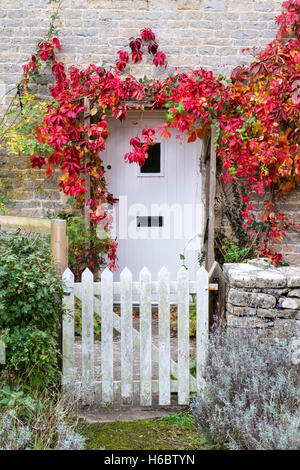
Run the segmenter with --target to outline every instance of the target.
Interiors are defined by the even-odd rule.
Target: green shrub
[[[56,338],[60,318],[63,312],[62,301],[62,288],[60,279],[53,269],[51,258],[48,238],[40,235],[23,235],[18,231],[9,234],[0,232],[0,331],[4,332],[4,339],[6,346],[6,362],[5,367],[11,371],[18,377],[22,375],[29,381],[35,384],[42,383],[46,384],[53,383],[60,377],[57,366],[58,354],[58,348]]]

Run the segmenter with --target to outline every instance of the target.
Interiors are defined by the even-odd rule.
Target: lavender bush
[[[65,450],[84,450],[84,438],[76,432],[78,400],[72,396],[66,393],[56,392],[51,393],[47,391],[41,392],[39,397],[30,397],[30,401],[26,398],[18,391],[11,391],[11,399],[8,398],[0,400],[0,450],[44,450],[48,449]]]
[[[287,339],[279,344],[267,340],[261,332],[247,329],[227,329],[221,326],[214,330],[210,337],[208,365],[205,374],[206,385],[200,397],[194,400],[191,406],[192,412],[201,429],[208,431],[217,442],[227,445],[231,449],[255,450],[300,449],[299,433],[300,429],[299,412],[299,366],[291,364],[291,341]]]
[[[0,423],[1,427],[0,432],[0,450],[35,450],[48,449],[48,447],[44,447],[41,441],[36,446],[35,431],[36,431],[35,426],[23,425],[16,415],[14,411],[10,410],[2,415],[0,418]],[[55,449],[58,450],[84,450],[84,439],[79,433],[74,432],[66,423],[62,422],[57,425],[56,433],[57,435]],[[45,431],[48,429],[45,426]]]
[[[15,411],[11,410],[3,414],[0,419],[1,428],[0,429],[0,450],[22,450],[30,448],[33,440],[32,434],[28,426],[23,425],[18,422]]]

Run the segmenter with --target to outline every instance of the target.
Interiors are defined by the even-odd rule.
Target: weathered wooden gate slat
[[[203,374],[207,358],[208,337],[209,329],[209,314],[208,281],[208,274],[204,267],[201,267],[197,273],[197,279],[196,314],[196,370],[197,390],[197,394],[200,394],[204,386]]]
[[[113,273],[107,268],[102,272],[101,279],[101,362],[102,384],[102,402],[105,404],[109,404],[113,403],[113,397],[114,393],[113,388],[113,318],[112,314],[113,308]]]
[[[208,293],[210,286],[208,282],[208,274],[204,268],[199,268],[196,281],[189,281],[189,272],[183,266],[178,272],[177,281],[170,282],[168,269],[164,268],[159,272],[158,281],[152,282],[150,270],[143,268],[138,282],[132,282],[132,275],[127,267],[121,272],[120,283],[113,282],[113,275],[107,267],[101,275],[101,282],[94,283],[92,273],[87,269],[82,273],[82,283],[74,283],[74,276],[68,268],[63,275],[65,293],[63,302],[67,312],[63,320],[63,345],[64,349],[63,370],[65,383],[75,378],[74,331],[74,296],[82,301],[82,379],[77,382],[81,387],[84,402],[88,404],[93,402],[95,392],[100,391],[102,403],[113,404],[115,393],[121,393],[122,404],[132,405],[134,393],[139,393],[141,406],[150,406],[152,402],[152,394],[158,392],[160,405],[170,405],[171,393],[178,393],[178,403],[183,405],[188,404],[191,392],[201,393],[204,385],[203,374],[206,361],[208,341]],[[196,347],[196,378],[190,374],[189,340],[189,297],[191,292],[196,293],[197,318]],[[170,289],[177,293],[178,319],[178,363],[171,359],[170,342]],[[101,355],[102,373],[100,382],[94,380],[94,312],[101,317]],[[113,380],[113,328],[121,333],[121,380]],[[152,342],[152,329],[151,296],[153,292],[158,294],[158,347]],[[138,293],[140,297],[140,332],[133,328],[133,293]],[[138,345],[140,356],[140,380],[133,380],[133,344]],[[120,294],[121,312],[120,316],[113,312],[114,293]],[[152,378],[152,362],[157,362],[159,371],[158,381]],[[95,296],[101,295],[101,300]]]
[[[121,395],[122,403],[126,405],[131,405],[133,400],[133,353],[132,310],[132,274],[128,268],[124,268],[120,275],[121,289]]]
[[[90,405],[93,401],[94,390],[93,392],[94,374],[94,308],[93,301],[94,297],[93,288],[93,275],[87,267],[82,275],[82,378],[84,394],[84,402]]]
[[[152,341],[152,322],[151,299],[151,273],[147,268],[143,268],[140,274],[140,353],[140,404],[143,406],[151,406],[152,402],[152,351],[151,347]]]
[[[63,281],[65,294],[63,298],[63,304],[66,312],[63,318],[63,342],[62,346],[63,360],[63,365],[64,377],[66,384],[70,384],[75,378],[75,354],[74,347],[75,333],[74,310],[74,294],[73,290],[74,280],[74,276],[71,270],[67,268],[62,277]]]
[[[159,280],[159,347],[159,405],[169,405],[171,397],[170,396],[171,391],[170,384],[170,307],[169,294],[170,289],[169,285],[170,279],[169,273],[164,266],[160,271],[158,276]]]
[[[189,403],[190,390],[189,389],[189,378],[190,374],[189,369],[189,301],[188,278],[188,272],[186,268],[182,267],[178,272],[177,278],[178,284],[177,300],[178,306],[178,332],[177,330],[178,338],[178,404],[184,405]]]

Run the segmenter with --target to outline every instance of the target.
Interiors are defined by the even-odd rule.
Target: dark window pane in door
[[[149,146],[148,153],[148,157],[146,160],[144,165],[140,168],[140,172],[144,174],[151,173],[160,173],[161,171],[161,145],[160,143],[156,143],[154,144]]]
[[[163,225],[163,216],[137,216],[137,227],[162,227]]]

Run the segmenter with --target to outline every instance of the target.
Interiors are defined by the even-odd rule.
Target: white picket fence
[[[169,405],[171,401],[171,393],[178,393],[178,404],[183,405],[188,404],[192,392],[200,393],[203,386],[203,372],[206,360],[208,336],[208,294],[209,288],[207,272],[202,266],[197,273],[196,281],[190,281],[188,272],[183,266],[178,272],[176,281],[170,281],[170,276],[166,267],[160,270],[157,281],[152,281],[150,271],[144,267],[140,273],[139,281],[133,282],[131,273],[127,267],[122,271],[119,282],[114,282],[112,273],[107,267],[102,273],[100,282],[94,282],[93,275],[88,268],[83,272],[81,283],[74,282],[74,274],[68,268],[63,275],[65,293],[63,302],[67,311],[63,320],[63,375],[65,384],[76,382],[81,387],[84,403],[92,403],[96,392],[101,392],[101,403],[113,404],[115,394],[120,393],[123,404],[132,405],[134,394],[139,393],[141,406],[152,406],[152,393],[158,393],[159,405]],[[82,303],[82,378],[78,381],[75,364],[74,301],[76,296]],[[190,363],[189,312],[190,294],[196,294],[196,378],[190,374]],[[178,314],[178,362],[172,361],[170,347],[170,295],[175,296]],[[101,381],[95,381],[94,364],[94,312],[101,317]],[[114,329],[121,333],[121,380],[114,380],[113,333]],[[156,295],[158,303],[158,347],[152,341],[152,294]],[[139,346],[140,356],[139,380],[133,380],[133,344]],[[140,314],[140,324],[139,331],[133,328],[133,296],[139,296]],[[120,316],[112,311],[116,295],[120,300]],[[152,367],[154,362],[158,363],[158,380],[153,380]]]

